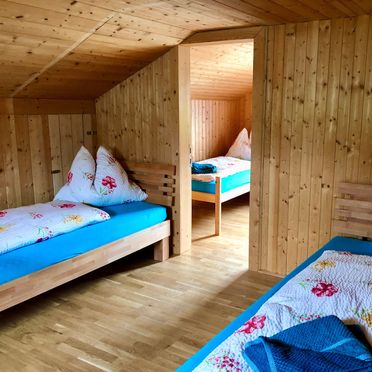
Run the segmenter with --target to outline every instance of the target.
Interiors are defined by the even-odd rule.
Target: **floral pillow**
[[[118,161],[112,155],[108,150],[101,146],[97,153],[97,165],[90,153],[85,147],[82,147],[76,156],[73,162],[67,178],[67,182],[55,196],[54,200],[66,200],[76,202],[80,202],[96,206],[105,206],[126,203],[124,202],[140,201],[145,200],[148,196],[137,185],[129,180],[126,173]]]
[[[94,159],[88,150],[83,146],[82,146],[75,157],[67,176],[67,182],[60,190],[55,197],[55,200],[67,200],[75,202],[85,202],[94,205],[93,198],[98,199],[98,195],[96,195],[93,185],[95,174],[95,169],[96,167]]]
[[[245,127],[239,134],[230,148],[226,155],[226,156],[238,158],[244,160],[251,160],[251,145],[248,133],[248,131]]]
[[[129,180],[128,175],[117,160],[112,155],[107,149],[102,146],[97,150],[97,165],[94,186],[97,192],[100,196],[105,205],[116,204],[120,204],[125,202],[142,201],[147,198],[147,194],[140,189],[140,187],[133,182]]]

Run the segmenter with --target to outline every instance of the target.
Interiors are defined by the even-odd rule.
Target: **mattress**
[[[244,185],[250,183],[251,169],[245,171],[239,172],[225,177],[221,179],[221,192],[223,193]],[[206,193],[215,194],[216,192],[216,182],[214,181],[208,182],[204,182],[196,180],[192,180],[192,190]]]
[[[238,317],[210,341],[183,365],[176,371],[180,372],[193,371],[212,351],[222,343],[240,327],[246,322],[254,316],[264,303],[274,295],[282,287],[291,279],[316,260],[327,250],[342,251],[347,251],[356,254],[362,254],[372,256],[372,242],[340,237],[335,237],[298,267],[284,278],[276,285],[247,309]]]
[[[20,248],[10,252],[0,255],[0,285],[13,280],[61,262],[72,258],[119,239],[155,225],[164,221],[167,216],[165,207],[145,202],[135,202],[101,208],[111,215],[110,220],[96,224],[87,226],[69,233],[61,235],[45,241]]]

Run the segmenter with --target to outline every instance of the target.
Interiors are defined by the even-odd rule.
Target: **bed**
[[[244,194],[250,192],[251,161],[243,160],[231,157],[221,156],[197,162],[201,164],[212,164],[217,166],[218,172],[213,174],[192,174],[192,200],[213,203],[215,206],[215,235],[221,235],[221,215],[222,203]]]
[[[372,301],[370,269],[369,268],[372,264],[372,242],[366,239],[372,239],[372,185],[363,185],[343,183],[338,186],[340,196],[335,201],[335,216],[333,227],[335,234],[347,236],[336,236],[287,276],[245,311],[178,369],[179,372],[190,371],[208,371],[219,370],[244,371],[249,369],[244,360],[238,360],[246,341],[264,334],[266,316],[261,315],[271,306],[275,306],[293,310],[289,303],[283,300],[289,298],[296,302],[297,293],[293,290],[293,285],[301,284],[301,275],[307,277],[307,271],[311,270],[323,280],[329,276],[340,283],[345,281],[348,287],[354,278],[347,278],[354,269],[356,273],[355,288],[350,287],[351,293],[348,302],[360,304],[363,300],[366,307],[361,309],[351,306],[349,315],[341,314],[343,303],[337,298],[331,310],[318,306],[326,312],[318,317],[334,314],[345,320],[362,325],[367,330],[369,344],[372,339]],[[349,259],[352,263],[361,261],[367,268],[366,273],[358,270],[363,266],[347,266],[342,276],[335,274],[332,260],[324,259],[328,254],[338,258],[346,265]],[[311,291],[311,297],[318,298],[332,299],[338,288],[315,286]],[[272,334],[288,327],[282,324],[285,323],[285,316],[275,317],[277,329]],[[311,320],[311,315],[302,313],[296,321],[305,322]],[[221,366],[221,354],[230,362]],[[310,279],[303,280],[302,276],[302,282],[305,289],[309,285]],[[247,338],[238,340],[242,333],[246,333]],[[347,292],[342,286],[339,293]],[[360,276],[361,283],[356,283]],[[363,282],[363,275],[367,276]],[[230,355],[236,355],[232,359]],[[249,337],[256,332],[255,336]],[[306,306],[310,306],[307,302]]]
[[[148,246],[154,245],[154,260],[163,261],[169,257],[169,241],[171,234],[171,222],[167,217],[172,214],[167,210],[173,208],[174,200],[175,166],[166,165],[126,162],[124,166],[130,177],[140,185],[147,193],[149,197],[145,202],[136,202],[100,208],[110,214],[111,218],[106,221],[84,227],[74,231],[34,244],[29,245],[0,255],[0,311],[4,310],[121,258]]]

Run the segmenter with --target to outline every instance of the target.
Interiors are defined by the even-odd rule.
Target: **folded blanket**
[[[217,172],[217,168],[216,166],[212,164],[202,163],[193,162],[192,165],[192,174],[204,174],[215,173]]]
[[[271,337],[261,337],[247,344],[243,352],[243,356],[251,368],[255,371],[284,371],[288,372],[311,371],[372,371],[372,355],[368,347],[346,326],[335,316],[328,316],[303,323],[287,329]]]

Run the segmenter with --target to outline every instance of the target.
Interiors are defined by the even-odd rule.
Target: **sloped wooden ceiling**
[[[230,0],[164,0],[160,1],[142,0],[125,1],[121,0],[0,0],[0,97],[75,98],[95,98],[138,70],[193,33],[202,30],[255,25],[265,25],[358,15],[372,12],[372,0],[366,0]]]
[[[191,96],[195,99],[215,99],[230,100],[239,98],[250,92],[252,87],[253,67],[253,40],[242,43],[238,43],[214,45],[191,47],[190,58],[191,56],[191,71],[190,75],[191,81]]]

